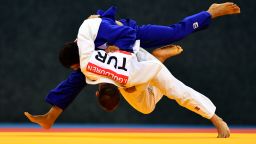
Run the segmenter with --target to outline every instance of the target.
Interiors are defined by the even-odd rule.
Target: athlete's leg
[[[180,105],[206,118],[211,120],[211,121],[217,129],[218,131],[218,137],[229,137],[230,132],[228,127],[226,123],[214,113],[216,108],[212,102],[206,97],[198,92],[189,87],[185,85],[174,77],[164,65],[162,65],[162,68],[156,77],[151,82],[152,85],[158,88],[161,92],[163,94],[167,96],[172,99],[176,100]],[[157,59],[151,55],[146,51],[142,49],[139,51],[143,54],[140,55],[147,56],[145,57],[149,60]]]
[[[215,4],[211,5],[206,13],[206,11],[184,18],[181,22],[174,24],[165,26],[157,25],[146,25],[138,26],[137,29],[137,38],[141,40],[141,47],[146,48],[158,47],[166,45],[173,44],[172,43],[182,39],[192,33],[196,31],[201,30],[207,27],[212,19],[222,16],[236,14],[240,13],[240,8],[236,4],[229,2],[225,2],[227,3]]]
[[[202,116],[206,118],[211,120],[211,121],[217,129],[218,131],[218,137],[224,138],[229,137],[230,134],[229,129],[226,123],[220,118],[215,114],[216,107],[214,105],[209,99],[200,93],[187,86],[178,80],[169,72],[167,68],[163,66],[163,68],[152,82],[152,83],[160,89],[163,94],[172,99],[176,100],[178,104]]]
[[[171,44],[180,40],[191,33],[193,32],[191,31],[186,31],[186,29],[178,24],[174,24],[174,25],[172,26],[167,26],[155,25],[147,24],[149,25],[144,25],[137,28],[137,37],[141,42],[141,47],[146,48],[144,49],[158,47]],[[174,26],[175,25],[178,25],[180,27]],[[188,33],[185,33],[186,32]]]

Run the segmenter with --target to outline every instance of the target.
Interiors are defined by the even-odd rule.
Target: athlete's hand
[[[99,15],[91,15],[86,19],[98,18],[101,16]]]
[[[118,47],[113,45],[114,46],[108,46],[105,50],[106,53],[113,52],[117,51],[118,50],[120,49]]]
[[[223,16],[226,15],[238,14],[240,13],[240,9],[239,6],[238,6],[235,4],[231,2],[227,2],[225,3],[217,4],[215,3],[210,6],[207,12],[209,12],[211,14],[212,18],[213,19],[217,17]]]
[[[86,19],[99,18],[100,18],[100,15],[91,15]],[[115,20],[117,21],[115,21],[117,25],[122,26],[124,25],[119,21]]]
[[[123,26],[123,22],[122,24],[121,22],[116,20],[117,21],[115,21],[117,25],[122,26]]]

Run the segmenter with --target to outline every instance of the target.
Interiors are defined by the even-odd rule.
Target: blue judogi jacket
[[[98,31],[97,35],[94,41],[95,49],[105,49],[109,45],[113,45],[117,46],[122,50],[133,52],[133,45],[136,40],[140,40],[141,47],[146,48],[158,47],[170,44],[183,38],[194,32],[204,29],[210,24],[211,20],[211,16],[208,12],[204,11],[194,15],[187,17],[178,23],[167,26],[152,25],[148,25],[138,26],[134,20],[128,19],[123,19],[119,20],[124,26],[120,26],[116,24],[115,19],[116,7],[112,7],[106,11],[98,10],[97,14],[99,14],[101,18],[101,22]],[[71,73],[66,80],[62,81],[57,87],[51,90],[45,99],[49,104],[55,105],[65,110],[71,102],[72,102],[82,89],[86,86],[85,77],[82,72],[79,70]]]

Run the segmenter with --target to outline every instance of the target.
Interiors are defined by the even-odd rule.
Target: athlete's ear
[[[96,94],[96,97],[100,96],[99,95],[99,91],[97,90],[95,94]]]

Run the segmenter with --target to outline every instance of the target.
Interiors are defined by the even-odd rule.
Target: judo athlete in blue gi
[[[78,39],[78,44],[80,51],[79,49],[80,61],[80,65],[78,59],[78,64],[82,67],[87,64],[87,57],[81,57],[81,55],[86,55],[86,53],[95,50],[94,48],[99,49],[105,49],[109,46],[113,45],[117,47],[121,50],[130,52],[134,52],[134,44],[136,40],[141,40],[141,47],[146,48],[157,47],[169,44],[179,40],[192,33],[199,30],[206,28],[209,24],[212,18],[230,14],[235,14],[241,12],[238,6],[232,3],[225,3],[223,4],[214,4],[210,7],[208,11],[204,11],[195,15],[186,18],[179,23],[173,25],[167,26],[146,25],[142,26],[137,26],[135,21],[127,19],[120,20],[122,26],[118,25],[115,20],[114,16],[115,8],[111,8],[111,9],[105,12],[100,11],[98,14],[102,17],[101,18],[89,19],[87,23],[84,22],[82,31],[92,30],[97,31],[97,33],[88,33],[91,35],[89,37],[85,35],[80,36],[88,41],[85,43],[79,43],[79,36]],[[33,116],[27,113],[24,114],[32,121],[39,124],[45,128],[50,128],[51,126],[59,115],[73,100],[76,96],[86,84],[84,75],[78,70],[72,72],[67,80],[63,81],[58,87],[51,91],[49,95],[46,97],[46,101],[55,106],[45,115],[37,116]],[[229,137],[229,131],[227,126],[222,126],[226,124],[220,118],[216,116],[211,119],[217,128],[219,133],[219,137]],[[68,67],[76,68],[75,63],[66,65],[65,62],[63,64]],[[44,123],[43,117],[47,121],[53,121]],[[48,116],[52,114],[56,113],[54,117]],[[90,24],[92,22],[95,24]]]

